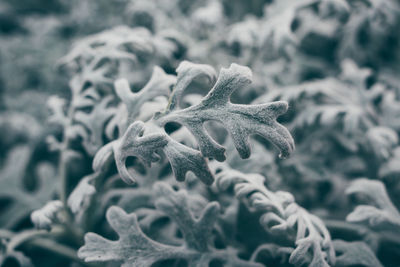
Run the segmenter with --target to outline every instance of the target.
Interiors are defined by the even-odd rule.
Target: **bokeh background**
[[[174,0],[170,1],[154,0],[1,0],[0,5],[0,226],[5,231],[17,232],[33,227],[28,214],[56,197],[56,177],[59,155],[51,146],[49,135],[61,139],[62,129],[50,123],[48,105],[50,96],[56,95],[68,102],[73,97],[70,82],[78,75],[83,76],[78,57],[90,53],[109,41],[122,42],[128,36],[137,36],[146,40],[141,47],[125,47],[123,52],[136,54],[135,63],[124,64],[104,75],[113,80],[120,77],[128,78],[133,90],[137,91],[147,83],[156,64],[172,75],[181,61],[185,60],[212,65],[218,70],[233,63],[249,66],[253,72],[253,85],[247,90],[235,92],[231,101],[238,103],[257,103],[284,99],[290,103],[289,112],[279,119],[293,134],[296,144],[296,152],[286,160],[277,159],[274,151],[264,142],[261,150],[240,170],[265,174],[271,190],[285,190],[291,192],[299,204],[324,219],[333,237],[344,238],[337,225],[354,209],[354,199],[346,196],[345,191],[351,182],[360,177],[380,181],[386,186],[389,196],[395,207],[400,207],[400,148],[398,140],[400,129],[400,2],[396,0],[246,0]],[[388,239],[378,244],[370,245],[384,266],[400,266],[400,249],[398,241]],[[75,168],[71,188],[90,171],[93,154],[104,144],[100,142],[89,147],[83,144],[84,158]],[[88,85],[106,92],[112,83],[97,84],[96,77],[86,77]],[[41,251],[34,251],[34,261],[40,263]],[[229,159],[232,166],[239,166],[239,157]],[[56,265],[63,261],[53,255],[51,262]],[[49,179],[44,187],[41,179]],[[353,241],[361,237],[347,237]],[[85,44],[93,50],[84,50]],[[62,103],[49,101],[55,106]]]

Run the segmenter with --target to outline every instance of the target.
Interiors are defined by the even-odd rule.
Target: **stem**
[[[82,234],[79,228],[74,227],[73,215],[68,207],[67,198],[67,189],[68,181],[67,170],[66,166],[68,161],[68,151],[63,149],[62,153],[61,151],[61,156],[59,165],[60,179],[61,179],[60,186],[60,198],[63,204],[64,209],[65,213],[65,225],[64,223],[65,230],[71,234],[73,238],[76,242],[74,242],[78,244],[80,243],[82,238]]]
[[[25,242],[26,242],[38,236],[49,234],[47,231],[43,230],[28,230],[21,233],[17,234],[12,237],[11,238],[7,246],[7,249],[8,253],[15,250],[16,248]]]
[[[11,231],[4,229],[0,229],[0,239],[8,239],[12,238],[13,234]]]
[[[66,190],[67,186],[67,182],[66,163],[66,156],[64,150],[61,153],[61,154],[58,166],[59,171],[60,183],[60,199],[62,202],[64,207],[67,207],[67,194]],[[62,147],[64,148],[65,146],[63,145]]]
[[[44,230],[27,230],[23,232],[17,234],[7,230],[0,230],[0,237],[10,239],[7,245],[7,253],[14,251],[19,247],[25,245],[30,245],[53,252],[59,255],[77,262],[84,264],[82,260],[78,258],[75,250],[69,247],[58,243],[53,240],[46,238],[40,236],[56,236],[62,233],[62,229],[58,229],[54,232],[48,232]]]
[[[69,128],[73,126],[73,117],[76,106],[75,101],[76,103],[77,88],[81,89],[84,83],[80,82],[75,87],[72,83],[70,86],[72,90],[72,94],[70,104],[67,111],[66,117],[67,121],[64,126],[63,133],[63,140],[61,145],[59,162],[58,163],[58,167],[60,183],[59,193],[60,195],[60,199],[63,204],[64,209],[65,213],[65,220],[64,229],[71,235],[73,239],[77,244],[81,243],[82,238],[82,234],[79,228],[77,229],[74,225],[73,215],[68,207],[68,173],[67,166],[71,158],[71,152],[69,148],[71,143],[71,139],[68,133]]]

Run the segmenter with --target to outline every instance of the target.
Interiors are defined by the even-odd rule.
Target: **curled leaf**
[[[377,258],[372,250],[363,242],[348,242],[341,240],[334,240],[333,242],[335,250],[338,255],[336,259],[337,259],[336,266],[354,266],[358,265],[368,267],[382,267],[382,265]]]
[[[157,150],[163,148],[168,142],[165,134],[161,133],[154,133],[143,135],[145,128],[145,123],[138,121],[129,126],[121,140],[115,141],[113,149],[117,167],[122,179],[127,183],[131,184],[135,182],[134,178],[130,175],[127,169],[126,164],[126,159],[130,156],[134,156],[142,159],[145,163],[149,164],[158,160],[159,160],[159,156],[156,154]]]
[[[216,166],[218,172],[216,176],[216,186],[222,190],[232,187],[237,198],[246,200],[249,206],[260,212],[264,213],[260,219],[260,224],[268,231],[278,234],[287,234],[293,230],[296,234],[295,239],[295,248],[290,255],[289,262],[294,265],[299,266],[306,264],[313,267],[326,266],[335,262],[335,255],[329,232],[322,221],[317,217],[309,213],[303,208],[296,204],[292,195],[287,192],[270,192],[264,185],[264,177],[257,174],[252,174],[246,175],[221,164]],[[311,261],[309,261],[309,255],[311,255]]]
[[[82,179],[69,196],[67,202],[68,205],[72,212],[76,214],[80,211],[92,194],[93,195],[96,191],[96,190],[94,186],[90,184],[91,180],[96,177],[92,175],[82,178]]]
[[[354,211],[349,214],[346,219],[347,220],[352,222],[365,223],[371,227],[383,230],[394,227],[394,229],[398,229],[400,226],[400,215],[398,211],[391,201],[388,195],[384,184],[380,181],[362,178],[354,181],[346,191],[347,194],[352,195],[356,194],[368,199],[369,205],[360,205],[356,207]]]
[[[47,203],[45,206],[38,210],[33,211],[31,215],[31,220],[35,226],[36,228],[50,230],[52,225],[57,217],[57,213],[61,210],[63,209],[63,205],[61,201],[57,200]]]

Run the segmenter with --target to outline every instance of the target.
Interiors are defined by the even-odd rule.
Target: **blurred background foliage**
[[[23,210],[11,204],[6,192],[0,192],[2,204],[0,218],[19,209],[20,213],[10,225],[2,224],[5,228],[17,231],[32,227],[27,214],[42,206],[56,195],[56,180],[49,182],[52,186],[44,189],[40,181],[49,180],[57,168],[58,154],[48,147],[49,134],[62,139],[62,129],[47,124],[48,112],[46,105],[50,96],[55,94],[69,100],[73,97],[69,82],[80,71],[77,57],[85,52],[75,48],[88,42],[87,36],[97,40],[109,35],[124,35],[122,24],[151,39],[152,52],[141,51],[137,65],[120,68],[111,78],[126,77],[135,92],[143,87],[149,79],[154,65],[159,65],[168,73],[174,74],[179,62],[185,60],[212,65],[217,69],[233,62],[251,67],[253,74],[253,84],[249,90],[234,92],[232,102],[249,104],[277,100],[287,100],[290,105],[289,112],[280,118],[280,122],[287,126],[296,140],[296,151],[288,160],[278,160],[268,149],[269,145],[260,140],[262,146],[254,148],[256,156],[263,160],[263,164],[243,164],[241,171],[258,172],[266,176],[270,189],[290,191],[300,205],[324,218],[333,238],[344,238],[336,220],[341,221],[353,210],[353,198],[347,198],[345,192],[355,178],[363,177],[383,182],[394,205],[400,207],[400,148],[398,140],[400,129],[400,2],[396,0],[247,0],[202,0],[198,1],[178,0],[166,1],[132,0],[2,0],[0,4],[0,159],[3,177],[19,179],[21,184],[6,184],[19,192],[33,195],[47,189],[47,199],[33,197],[35,203]],[[400,261],[399,244],[390,239],[374,250],[384,266],[396,266]],[[71,163],[72,189],[84,175],[90,173],[92,154],[80,147],[84,153],[83,161]],[[228,159],[231,166],[238,166],[238,159],[234,156]],[[102,99],[108,90],[102,87]],[[362,238],[367,244],[370,236]],[[53,259],[55,265],[60,259]]]

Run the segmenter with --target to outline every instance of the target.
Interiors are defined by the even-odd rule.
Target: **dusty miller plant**
[[[11,32],[26,32],[23,36],[1,40],[0,90],[5,85],[0,97],[0,266],[228,266],[398,266],[400,261],[399,208],[400,149],[398,144],[400,87],[398,78],[400,10],[398,1],[303,0],[266,1],[186,0],[88,1],[60,1],[61,13],[21,18],[11,21],[0,13],[1,33],[9,26]],[[15,51],[39,51],[29,60],[16,61]],[[0,4],[0,11],[10,14],[19,8],[17,1]],[[50,75],[48,60],[57,63],[58,75]],[[47,124],[43,123],[45,98],[50,112]],[[69,53],[54,55],[74,41]],[[48,50],[41,48],[42,42],[59,44]],[[17,87],[27,88],[23,94],[9,93]],[[50,87],[59,87],[62,96],[55,96]]]

